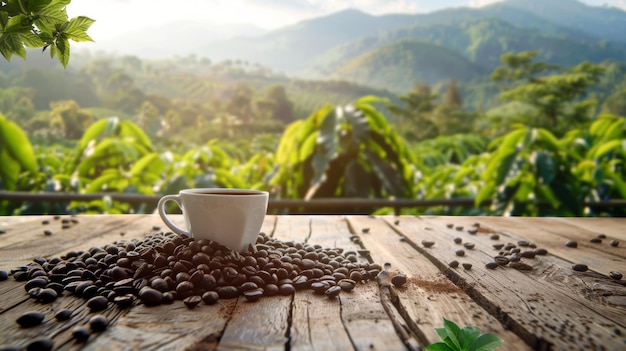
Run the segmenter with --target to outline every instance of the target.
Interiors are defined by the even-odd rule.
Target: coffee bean
[[[524,258],[534,258],[535,256],[535,251],[533,250],[534,251],[526,250],[528,251],[524,251],[520,252],[520,256]]]
[[[451,229],[452,227],[453,229],[454,225],[453,223],[448,223],[447,222],[446,227]]]
[[[108,305],[108,299],[102,296],[96,296],[94,297],[93,297],[87,301],[87,307],[89,308],[91,312],[95,312],[100,311],[106,309]]]
[[[218,287],[216,291],[221,299],[230,299],[235,298],[239,296],[239,292],[237,288],[234,286],[227,285],[227,286]]]
[[[44,230],[44,235],[49,236],[51,236],[53,234],[52,231],[48,230]]]
[[[406,285],[407,280],[407,276],[403,274],[397,274],[392,277],[391,282],[395,287],[400,287],[404,286],[405,283]]]
[[[192,309],[196,307],[202,300],[201,296],[196,295],[192,295],[184,299],[183,302],[188,308]]]
[[[254,302],[259,300],[264,294],[264,293],[263,289],[258,288],[256,289],[248,290],[243,293],[244,296],[247,301]]]
[[[598,237],[599,238],[593,238],[589,240],[592,243],[601,243],[602,241],[602,239]]]
[[[270,283],[264,287],[264,292],[265,296],[274,296],[278,295],[280,291],[278,286],[276,284]]]
[[[163,294],[159,291],[155,289],[146,287],[147,288],[144,288],[140,291],[138,296],[142,303],[148,306],[153,306],[160,305],[162,301],[163,297]]]
[[[422,240],[421,242],[423,246],[427,248],[432,247],[435,243],[434,241],[428,240]]]
[[[572,248],[576,248],[578,246],[577,241],[573,240],[570,240],[565,243],[565,246]]]
[[[294,294],[295,293],[295,289],[293,285],[291,284],[283,284],[279,286],[279,294],[283,296],[289,296]]]
[[[100,332],[106,330],[108,326],[109,322],[107,318],[105,316],[101,315],[95,315],[89,319],[89,324],[92,331],[96,332]]]
[[[26,351],[49,351],[53,349],[54,347],[54,342],[50,339],[46,337],[42,337],[44,338],[39,338],[29,343],[26,348]]]
[[[212,305],[216,303],[219,299],[219,296],[217,292],[213,291],[206,291],[201,297],[203,302],[208,305]]]
[[[8,278],[8,272],[4,270],[0,270],[0,281],[6,281]]]
[[[473,235],[477,234],[478,230],[476,229],[468,229],[467,232],[472,235]]]
[[[40,288],[44,288],[49,282],[50,281],[46,278],[42,277],[37,277],[30,280],[24,285],[24,289],[27,291],[37,287]]]
[[[331,286],[325,291],[325,295],[330,299],[336,298],[340,293],[342,289],[338,286]]]
[[[465,255],[465,251],[460,249],[461,250],[456,250],[455,252],[456,256],[463,256]]]
[[[505,266],[510,262],[510,258],[509,258],[505,256],[499,255],[494,257],[494,263],[495,263],[500,266]]]
[[[518,246],[523,247],[528,247],[530,244],[531,243],[525,240],[519,240],[517,243]]]
[[[45,289],[41,289],[35,297],[37,300],[45,304],[46,303],[50,303],[56,300],[58,296],[57,292],[55,290],[48,288],[43,288]]]
[[[462,226],[457,226],[454,228],[458,231],[463,231],[464,227]]]
[[[457,268],[459,266],[459,262],[455,260],[454,260],[450,262],[449,263],[448,265],[452,268]]]
[[[619,241],[615,240],[613,240],[610,242],[610,246],[614,247],[618,247],[619,243]]]
[[[485,266],[486,268],[491,269],[496,269],[499,265],[498,263],[494,262],[488,262]]]
[[[536,255],[547,255],[548,251],[546,249],[542,248],[537,248],[539,249],[535,249],[534,251]]]
[[[456,237],[452,240],[457,244],[461,244],[462,242],[462,238],[458,237]]]
[[[73,313],[73,311],[68,309],[62,309],[55,314],[55,319],[58,321],[65,321],[70,319]]]
[[[79,342],[83,342],[87,341],[90,336],[91,333],[90,333],[89,329],[79,326],[75,327],[72,331],[72,335],[75,340]]]
[[[609,276],[613,279],[617,280],[621,280],[623,276],[622,273],[615,271],[611,271],[609,274]]]
[[[135,298],[133,294],[126,294],[126,295],[114,297],[113,302],[114,303],[121,308],[126,308],[131,306],[135,300]]]
[[[493,248],[497,250],[501,250],[504,246],[504,244],[495,244],[494,243]]]
[[[588,266],[583,264],[574,264],[572,267],[573,270],[581,272],[584,272],[588,270]]]
[[[463,268],[467,270],[471,270],[472,266],[472,264],[470,263],[462,263]]]
[[[490,237],[491,240],[499,240],[499,235],[497,234],[491,234]]]
[[[21,327],[26,328],[33,327],[40,324],[46,316],[42,313],[37,311],[30,311],[24,313],[18,317],[16,321]]]
[[[356,286],[356,282],[354,280],[348,279],[342,279],[336,284],[344,291],[349,292],[353,290]]]

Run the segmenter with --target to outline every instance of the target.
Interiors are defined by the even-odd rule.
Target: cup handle
[[[160,216],[163,221],[170,229],[176,233],[181,235],[185,235],[190,237],[192,235],[188,231],[181,228],[172,222],[170,220],[167,216],[165,209],[165,204],[169,201],[173,201],[177,203],[178,207],[182,209],[179,195],[165,195],[159,199],[157,206],[158,212]]]

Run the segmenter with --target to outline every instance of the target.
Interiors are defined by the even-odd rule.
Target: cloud
[[[504,1],[502,0],[469,0],[469,6],[472,7],[481,7],[492,4],[494,3]]]

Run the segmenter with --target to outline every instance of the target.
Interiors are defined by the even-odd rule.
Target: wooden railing
[[[392,208],[397,215],[402,208],[424,208],[440,206],[455,207],[466,207],[471,208],[476,207],[474,199],[470,198],[426,200],[406,199],[374,199],[352,198],[327,198],[310,200],[290,199],[269,199],[268,213],[278,214],[282,213],[289,214],[335,214],[339,213],[352,214],[369,214],[380,208]],[[156,195],[152,196],[147,195],[116,193],[99,193],[87,194],[44,192],[20,192],[0,191],[0,201],[5,200],[13,202],[38,202],[67,203],[73,201],[81,201],[85,202],[102,199],[107,197],[111,200],[136,205],[145,204],[147,213],[153,211],[160,197]],[[585,206],[599,210],[626,207],[626,200],[613,200],[600,202],[584,202]],[[479,206],[489,206],[492,201],[485,201]]]

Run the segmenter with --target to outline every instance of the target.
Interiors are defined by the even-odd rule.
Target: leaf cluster
[[[473,326],[467,326],[461,329],[457,324],[444,318],[444,327],[435,329],[443,341],[431,344],[424,349],[428,351],[493,351],[502,344],[502,340],[494,334],[481,334],[480,329]]]
[[[0,52],[6,60],[10,60],[12,56],[16,55],[24,59],[26,58],[26,47],[49,49],[51,58],[57,57],[64,67],[68,64],[70,56],[70,39],[76,42],[93,41],[86,31],[95,21],[85,16],[80,16],[69,19],[65,8],[71,0],[7,0],[0,3]]]

